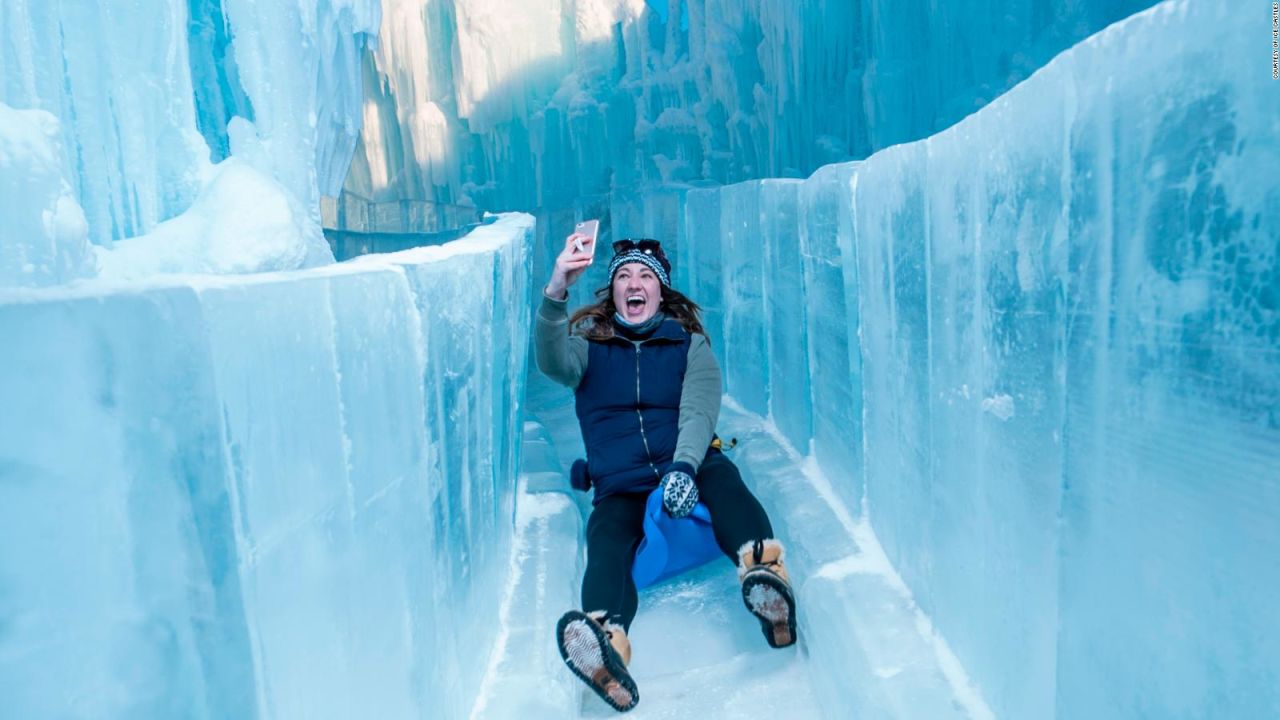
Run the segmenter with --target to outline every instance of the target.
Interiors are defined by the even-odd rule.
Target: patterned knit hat
[[[652,269],[664,286],[671,287],[670,278],[671,266],[662,249],[659,241],[652,239],[623,239],[613,243],[614,256],[609,265],[610,283],[618,269],[624,264],[636,262],[641,263]]]

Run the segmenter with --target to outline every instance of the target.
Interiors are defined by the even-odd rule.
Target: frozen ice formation
[[[0,101],[16,109],[41,109],[59,118],[60,172],[70,181],[71,196],[83,209],[91,243],[109,248],[113,241],[147,236],[153,244],[169,240],[157,226],[188,211],[201,195],[220,194],[213,165],[236,151],[232,118],[239,117],[259,152],[248,162],[290,197],[296,216],[289,234],[299,241],[289,254],[309,260],[291,267],[332,262],[320,230],[320,195],[337,195],[346,174],[362,116],[361,60],[366,43],[379,27],[380,7],[376,0],[258,3],[247,0],[145,0],[129,3],[48,3],[37,0],[6,0],[0,4],[0,33],[6,38],[0,57]],[[183,247],[131,269],[136,276],[151,267],[171,265]],[[259,235],[278,230],[273,220],[251,230]],[[54,278],[57,283],[75,279],[83,274],[69,271]],[[242,204],[223,208],[225,214],[245,213]],[[182,230],[196,229],[200,222],[187,219]],[[207,238],[187,238],[188,248]],[[134,254],[148,242],[133,242]]]
[[[502,0],[385,0],[378,44],[366,75],[369,91],[362,134],[345,190],[379,202],[404,198],[473,205],[492,211],[512,209],[548,211],[582,205],[584,196],[628,195],[664,183],[730,182],[765,177],[807,175],[823,164],[866,157],[873,151],[938,132],[991,100],[1084,36],[1151,4],[1150,0],[1053,0],[1041,3],[974,0],[921,5],[893,0],[759,2],[751,0],[551,0],[524,3]]]
[[[41,110],[15,110],[0,102],[0,219],[0,286],[46,286],[92,275],[97,268],[87,238],[87,226],[83,211],[76,201],[63,165],[57,117]]]
[[[514,3],[503,0],[354,0],[259,2],[248,0],[144,0],[123,5],[6,0],[1,4],[0,103],[50,112],[60,120],[62,172],[86,218],[90,243],[103,247],[131,238],[130,267],[109,261],[115,277],[138,277],[155,270],[213,272],[288,269],[330,262],[320,228],[320,200],[346,194],[352,202],[427,201],[426,218],[453,217],[463,210],[594,210],[582,204],[660,184],[802,175],[827,162],[863,157],[874,150],[935,132],[987,102],[1083,35],[1148,4],[1149,0],[1064,2],[1014,8],[987,0],[947,4],[921,21],[916,7],[880,0],[849,4],[808,0],[786,10],[745,0],[587,0]],[[153,232],[214,193],[215,165],[238,153],[233,135],[237,117],[262,151],[249,163],[292,197],[294,247],[271,258],[303,258],[294,265],[176,261],[188,248],[159,252],[174,228]],[[217,236],[187,239],[207,258],[220,254]],[[248,234],[280,236],[272,216]],[[185,232],[210,226],[190,217],[179,224]],[[984,38],[977,45],[955,42],[956,36]],[[247,224],[261,217],[236,205]],[[141,250],[156,247],[159,256],[142,258]]]
[[[1280,166],[1280,96],[1249,38],[1257,23],[1225,2],[1164,3],[1091,37],[976,114],[921,142],[895,146],[860,162],[824,167],[805,181],[767,180],[652,198],[631,214],[678,237],[675,282],[704,306],[729,393],[749,412],[769,416],[794,448],[809,448],[849,508],[863,508],[888,557],[997,717],[1266,716],[1280,704],[1267,670],[1280,667],[1280,625],[1272,622],[1280,546],[1280,414],[1280,184],[1263,169]],[[809,636],[811,655],[829,655],[830,632]]]
[[[526,257],[532,235],[532,217],[507,215],[455,243],[306,271],[178,281],[106,292],[88,288],[29,291],[0,305],[0,398],[0,579],[0,689],[7,717],[461,717],[471,708],[495,636],[500,584],[508,565],[530,306]]]

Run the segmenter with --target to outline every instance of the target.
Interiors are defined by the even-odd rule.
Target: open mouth
[[[635,295],[627,297],[626,304],[628,311],[635,311],[643,308],[646,302],[645,298],[643,296]]]

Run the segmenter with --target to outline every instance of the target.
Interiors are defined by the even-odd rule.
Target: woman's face
[[[620,315],[628,322],[633,324],[646,322],[659,310],[661,302],[661,284],[657,276],[648,266],[638,262],[624,264],[616,271],[612,285],[612,297]]]

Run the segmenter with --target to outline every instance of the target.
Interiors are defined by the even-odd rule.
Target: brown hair
[[[606,341],[615,336],[613,319],[617,309],[612,297],[612,282],[595,291],[598,302],[581,308],[574,312],[570,320],[570,327],[588,340],[599,341]],[[660,309],[669,317],[678,321],[689,334],[702,334],[710,340],[700,321],[700,307],[685,295],[665,285],[660,285],[661,296]]]

